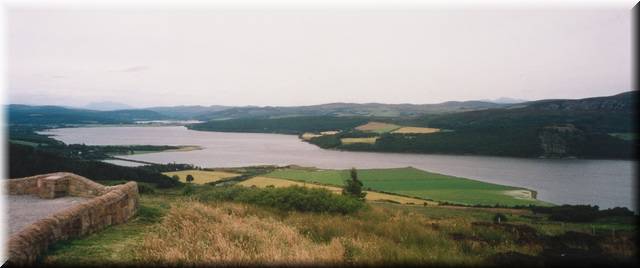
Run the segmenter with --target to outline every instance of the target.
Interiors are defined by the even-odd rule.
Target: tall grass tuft
[[[345,249],[338,239],[334,239],[325,244],[314,243],[294,228],[272,218],[260,218],[253,215],[248,215],[245,205],[226,203],[221,203],[214,207],[197,202],[187,202],[172,207],[156,230],[144,238],[138,256],[140,262],[152,264],[178,264],[187,265],[209,263],[233,265],[238,264],[242,265],[259,263],[264,264],[295,264],[332,263],[342,261]]]

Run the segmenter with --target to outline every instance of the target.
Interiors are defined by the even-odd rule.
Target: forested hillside
[[[481,101],[450,101],[436,104],[394,104],[372,103],[358,104],[360,103],[333,103],[317,105],[284,107],[257,107],[253,106],[245,107],[235,107],[201,114],[195,117],[195,119],[204,120],[219,120],[249,118],[254,118],[271,119],[283,117],[318,116],[349,117],[388,117],[386,118],[416,116],[426,114],[436,114],[467,111],[504,107],[508,107],[510,105]]]
[[[635,118],[635,92],[629,92],[613,96],[575,100],[548,100],[529,103],[520,107],[514,107],[507,109],[492,109],[449,114],[429,115],[413,118],[391,120],[397,124],[447,129],[451,131],[429,134],[384,134],[372,145],[364,144],[337,146],[342,149],[406,152],[474,154],[532,157],[544,156],[555,157],[614,158],[631,158],[637,146],[633,140],[620,138],[619,133],[637,133],[632,118]]]
[[[72,158],[61,154],[55,151],[47,151],[37,147],[12,143],[9,143],[9,178],[15,178],[31,176],[54,172],[70,172],[97,180],[131,180],[155,184],[159,187],[173,187],[181,183],[169,177],[164,175],[150,167],[128,167],[120,166],[93,160]]]
[[[133,123],[138,120],[187,119],[201,119],[209,121],[186,126],[194,130],[211,131],[298,134],[309,133],[316,137],[307,140],[324,148],[373,151],[425,153],[470,154],[528,157],[631,158],[637,147],[635,140],[637,133],[634,123],[637,92],[633,91],[610,96],[570,100],[544,100],[513,104],[503,104],[475,101],[417,105],[409,104],[363,104],[337,103],[308,106],[286,107],[260,107],[192,106],[158,107],[147,110],[96,111],[49,106],[8,105],[9,122],[14,130],[20,130],[21,125],[41,127],[70,124],[114,124]],[[401,133],[386,131],[374,134],[354,128],[372,121],[384,122],[399,126],[425,127],[443,130],[435,133]],[[356,137],[376,138],[374,143],[363,143],[353,142],[342,144],[341,139]],[[20,134],[25,139],[42,139],[27,132]],[[339,131],[329,135],[319,133],[327,131]]]
[[[109,124],[132,123],[138,120],[159,120],[168,118],[154,111],[144,110],[131,110],[101,111],[67,108],[56,106],[39,106],[17,105],[8,105],[8,118],[10,124],[34,124],[38,125],[47,124]]]
[[[213,131],[277,133],[293,134],[314,133],[308,141],[324,148],[334,148],[350,150],[426,153],[466,154],[529,157],[628,158],[632,157],[636,147],[634,139],[636,131],[632,119],[635,115],[636,92],[627,92],[613,96],[571,100],[545,100],[516,104],[500,108],[482,109],[462,112],[432,113],[415,116],[382,117],[304,116],[277,118],[266,118],[262,115],[251,118],[216,120],[189,126],[191,129]],[[400,133],[388,131],[378,134],[354,129],[358,126],[373,121],[386,122],[401,126],[429,127],[444,130],[439,132],[426,134],[418,133]],[[357,143],[341,144],[341,138],[377,137],[374,143]],[[340,130],[340,134],[320,135],[321,131]],[[235,113],[233,109],[221,111]],[[275,113],[279,108],[272,108]]]
[[[268,133],[299,134],[305,132],[315,132],[336,130],[349,129],[365,123],[370,119],[363,117],[343,117],[321,116],[302,116],[300,117],[291,117],[270,119],[252,118],[225,120],[211,121],[204,123],[190,125],[189,128],[196,130],[228,132],[243,132]]]

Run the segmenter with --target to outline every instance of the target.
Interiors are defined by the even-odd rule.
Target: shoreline
[[[400,153],[389,152],[383,156],[378,152],[356,151],[336,150],[321,150],[328,152],[338,152],[342,151],[354,154],[362,154],[362,156],[354,155],[351,157],[358,158],[374,157],[374,160],[380,158],[394,158],[402,159],[406,158],[413,159],[411,155],[427,157],[419,163],[426,161],[434,161],[434,165],[424,164],[414,165],[419,162],[413,162],[396,166],[395,164],[389,165],[383,163],[379,166],[377,162],[371,164],[362,166],[361,168],[384,168],[413,166],[423,170],[432,170],[436,173],[447,174],[458,177],[463,177],[482,182],[495,184],[506,185],[519,188],[535,189],[537,200],[545,200],[557,204],[565,204],[583,203],[580,200],[584,199],[579,193],[575,194],[575,198],[559,197],[552,195],[554,192],[544,186],[544,181],[536,180],[527,181],[521,178],[514,177],[513,180],[498,180],[495,173],[490,170],[485,172],[486,167],[482,169],[471,169],[475,165],[463,166],[463,170],[459,172],[452,172],[452,168],[440,168],[439,160],[452,161],[452,163],[464,163],[467,161],[476,161],[475,158],[480,156],[480,160],[487,162],[488,167],[493,167],[493,163],[512,161],[517,164],[521,163],[526,168],[532,165],[551,165],[563,166],[567,164],[582,166],[585,165],[592,166],[601,164],[607,166],[620,166],[625,167],[634,161],[625,159],[607,160],[579,159],[547,159],[492,156],[460,155],[434,154]],[[221,160],[192,162],[176,155],[174,157],[168,156],[148,157],[141,156],[133,158],[142,160],[149,159],[156,159],[159,164],[166,163],[161,159],[169,159],[173,162],[179,163],[184,160],[184,163],[195,164],[204,167],[240,167],[256,165],[270,165],[270,163],[280,163],[277,165],[285,165],[288,163],[298,163],[289,161],[275,162],[265,159],[254,161],[226,161],[223,156]],[[593,202],[595,200],[585,199],[590,204],[596,204],[602,207],[624,206],[632,208],[634,206],[626,203],[626,201],[619,201],[614,197],[608,198],[604,195],[601,199],[605,203]],[[204,133],[208,132],[212,134],[219,133],[257,135],[270,135],[270,134],[235,132],[219,132],[195,130]],[[331,163],[316,162],[318,168],[333,168],[340,167],[340,165],[335,166]],[[290,137],[286,142],[304,142],[297,138]],[[123,161],[130,161],[126,155],[122,155]],[[156,129],[148,129],[149,133],[154,133]],[[190,129],[183,129],[181,130],[175,130],[179,133]],[[555,178],[552,173],[549,178]],[[500,167],[505,166],[501,164],[496,166]],[[433,160],[429,155],[435,156]],[[211,138],[215,138],[219,136],[211,136]],[[186,152],[185,157],[190,156]],[[265,140],[270,137],[264,136]],[[254,138],[260,138],[263,136],[258,136]],[[276,134],[279,135],[288,135],[286,134]],[[411,162],[409,161],[399,161],[402,162]],[[274,140],[278,137],[272,137]],[[208,147],[204,150],[210,150]]]
[[[80,124],[76,125],[69,125],[52,127],[35,133],[53,138],[56,136],[45,132],[49,130],[67,128],[92,127],[90,128],[107,127],[170,127],[181,126],[186,128],[187,130],[203,132],[242,134],[255,134],[278,135],[293,136],[297,137],[298,141],[307,143],[324,150],[338,151],[360,153],[374,153],[389,154],[412,155],[435,155],[463,157],[485,157],[506,158],[510,158],[532,160],[541,160],[560,161],[579,160],[586,161],[590,160],[603,161],[635,161],[638,159],[632,158],[584,158],[572,156],[555,157],[553,156],[531,156],[527,157],[523,156],[495,155],[465,153],[461,154],[434,152],[436,153],[426,152],[409,152],[391,151],[347,149],[334,147],[335,148],[323,148],[305,139],[301,138],[301,134],[296,134],[272,132],[223,131],[214,131],[189,128],[189,124]]]

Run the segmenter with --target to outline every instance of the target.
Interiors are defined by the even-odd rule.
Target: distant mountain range
[[[207,122],[186,125],[191,129],[207,131],[246,132],[300,134],[308,131],[317,132],[340,129],[339,133],[309,141],[321,147],[345,150],[428,153],[467,154],[531,157],[631,158],[637,147],[634,142],[637,132],[635,124],[638,91],[631,91],[611,96],[576,99],[553,99],[511,104],[503,104],[479,101],[450,102],[418,105],[411,104],[349,103],[335,103],[307,106],[285,107],[265,107],[189,106],[159,107],[110,111],[101,111],[50,106],[8,105],[8,116],[11,130],[23,126],[56,126],[78,124],[126,124],[138,121],[195,119]],[[356,138],[370,134],[354,131],[355,127],[372,121],[386,122],[402,126],[427,127],[447,130],[427,135],[381,134],[374,144],[343,145],[340,138]]]
[[[195,119],[210,113],[214,113],[220,111],[228,109],[233,108],[232,106],[210,105],[212,106],[182,106],[160,107],[155,107],[145,108],[146,110],[150,110],[158,113],[165,116],[175,119],[184,119],[186,120],[191,119]]]
[[[207,121],[212,120],[217,120],[247,118],[275,118],[301,116],[363,116],[386,117],[396,117],[415,116],[428,113],[443,113],[467,111],[504,107],[507,105],[488,102],[474,101],[465,101],[463,102],[452,101],[436,104],[392,104],[370,103],[361,104],[355,103],[334,103],[306,106],[282,107],[236,107],[200,114],[195,119]]]
[[[533,110],[565,110],[569,111],[580,110],[613,110],[630,109],[635,91],[631,91],[612,96],[590,98],[574,100],[564,99],[556,100],[552,99],[517,103],[497,103],[498,101],[511,102],[516,100],[503,98],[499,99],[494,102],[484,101],[451,101],[435,104],[393,104],[371,103],[360,104],[356,103],[334,103],[306,106],[278,107],[267,106],[263,107],[251,106],[238,107],[217,105],[207,106],[187,106],[153,107],[141,109],[127,109],[109,110],[118,107],[130,107],[124,104],[109,102],[94,103],[89,105],[95,109],[86,109],[68,108],[57,106],[35,106],[14,104],[9,106],[9,123],[46,123],[59,124],[64,123],[71,124],[94,123],[129,123],[139,120],[200,120],[205,121],[247,118],[266,119],[305,116],[364,117],[397,118],[414,118],[425,115],[447,114],[487,110],[505,110],[527,107]]]

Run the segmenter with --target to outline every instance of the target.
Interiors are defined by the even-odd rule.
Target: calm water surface
[[[54,129],[40,133],[51,135],[67,144],[82,143],[89,145],[193,145],[202,146],[203,150],[183,152],[165,152],[126,156],[122,158],[159,163],[187,163],[205,167],[231,167],[266,164],[286,165],[293,164],[323,168],[343,169],[352,167],[361,168],[383,168],[412,166],[420,169],[495,183],[528,188],[538,191],[538,199],[558,204],[594,204],[604,208],[619,206],[625,206],[635,210],[634,161],[624,160],[533,159],[501,157],[382,153],[337,151],[323,149],[301,141],[295,135],[214,132],[193,131],[181,126],[161,126],[159,127],[95,127]]]

